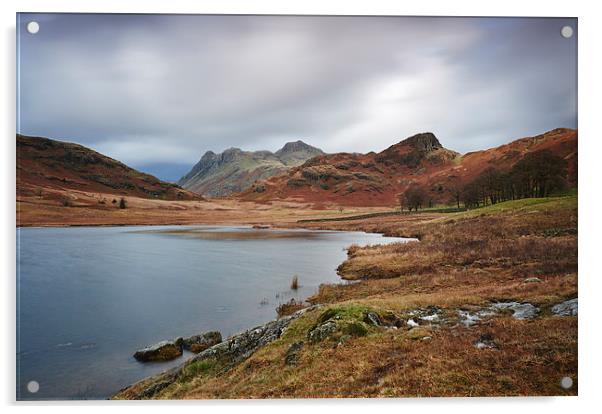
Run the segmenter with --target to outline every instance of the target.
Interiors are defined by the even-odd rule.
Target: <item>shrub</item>
[[[119,202],[119,208],[121,209],[125,209],[127,207],[126,200],[122,197]]]

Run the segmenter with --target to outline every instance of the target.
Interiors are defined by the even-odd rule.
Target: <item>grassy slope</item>
[[[577,393],[577,383],[570,391],[559,387],[560,377],[567,375],[577,379],[577,318],[551,316],[549,306],[577,295],[577,198],[572,196],[555,199],[514,201],[473,211],[450,214],[427,214],[375,218],[345,222],[304,224],[316,228],[354,229],[420,236],[421,242],[350,249],[348,259],[340,268],[342,276],[353,279],[362,278],[360,283],[323,286],[311,300],[336,309],[344,321],[358,319],[363,309],[371,309],[383,315],[392,312],[398,316],[418,307],[437,306],[452,315],[458,308],[468,309],[497,300],[529,301],[543,310],[536,320],[519,321],[505,314],[469,328],[452,324],[434,328],[425,327],[418,337],[429,336],[431,340],[417,340],[411,331],[370,327],[337,347],[337,341],[327,340],[315,344],[307,343],[307,333],[316,323],[325,308],[310,312],[293,324],[283,337],[257,352],[245,362],[229,370],[217,360],[191,365],[186,376],[160,393],[158,398],[234,398],[299,397],[545,395],[573,395]],[[284,356],[291,343],[305,341],[297,365],[285,365]],[[477,349],[472,345],[482,334],[494,338],[500,349]],[[525,284],[525,278],[537,276],[542,282]],[[127,390],[117,398],[128,398]]]

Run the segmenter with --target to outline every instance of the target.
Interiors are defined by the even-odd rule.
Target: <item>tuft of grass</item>
[[[204,376],[212,374],[217,370],[218,364],[217,360],[213,359],[204,359],[206,360],[194,361],[192,362],[185,367],[179,378],[179,382],[186,382],[190,380],[199,376]]]
[[[293,298],[289,302],[281,303],[276,309],[277,314],[279,318],[290,315],[300,310],[309,306],[308,304],[302,301],[298,301]]]
[[[298,277],[297,275],[294,275],[291,282],[291,289],[293,290],[297,290],[299,288]]]

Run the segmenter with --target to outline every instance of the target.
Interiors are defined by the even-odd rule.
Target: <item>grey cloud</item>
[[[565,40],[558,34],[563,23],[577,28],[575,19],[537,19],[245,16],[107,15],[20,15],[20,132],[66,139],[88,145],[134,166],[194,163],[206,150],[220,151],[233,145],[247,149],[277,149],[286,141],[300,138],[329,152],[380,150],[407,136],[426,129],[435,132],[446,146],[463,152],[498,145],[512,139],[561,126],[576,127],[576,39]],[[23,31],[27,20],[41,20],[41,31],[35,36]]]

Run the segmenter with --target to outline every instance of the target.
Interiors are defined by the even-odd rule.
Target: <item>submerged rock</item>
[[[182,355],[182,339],[178,338],[177,340],[171,341],[163,341],[145,348],[139,350],[135,352],[134,357],[136,359],[143,362],[152,361],[166,361],[174,359]]]
[[[539,313],[539,309],[533,305],[529,303],[507,302],[499,302],[492,305],[491,304],[491,308],[498,311],[507,309],[513,311],[512,317],[519,320],[531,319],[536,317]]]
[[[578,297],[558,304],[553,306],[551,309],[552,313],[558,316],[574,316],[578,315]]]
[[[188,338],[183,339],[183,348],[190,351],[194,353],[199,353],[212,346],[222,342],[222,337],[220,332],[214,331],[209,331],[211,332],[206,332],[199,335],[192,336]]]

